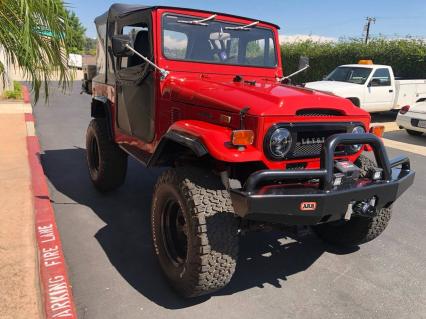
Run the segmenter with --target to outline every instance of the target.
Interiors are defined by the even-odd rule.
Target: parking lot
[[[379,238],[356,249],[341,251],[326,245],[313,235],[300,238],[290,238],[281,233],[252,233],[241,238],[241,250],[236,274],[228,287],[212,296],[190,300],[182,300],[172,292],[163,278],[152,250],[149,214],[152,188],[159,171],[145,169],[134,160],[130,160],[126,184],[116,192],[106,195],[99,194],[90,183],[85,161],[85,132],[90,119],[90,96],[80,94],[77,83],[72,92],[65,96],[54,90],[48,106],[41,102],[35,106],[36,126],[43,151],[41,158],[45,173],[50,183],[50,189],[78,312],[80,318],[243,318],[426,318],[426,273],[423,268],[426,262],[425,242],[426,168],[426,136],[416,137],[409,136],[393,124],[394,114],[374,116],[374,121],[386,123],[389,131],[384,136],[390,157],[406,152],[417,174],[415,183],[394,206],[394,215],[389,227]]]

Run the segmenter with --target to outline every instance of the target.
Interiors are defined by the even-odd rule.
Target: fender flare
[[[346,99],[352,102],[355,106],[359,107],[361,106],[361,102],[360,98],[354,96],[352,97],[347,97]],[[356,102],[358,103],[355,103]]]
[[[108,136],[110,140],[114,139],[113,121],[113,117],[111,107],[107,97],[105,96],[96,96],[92,98],[91,107],[91,117],[96,118],[105,118],[108,130]]]
[[[234,163],[262,161],[262,152],[252,145],[245,147],[244,150],[240,150],[230,144],[231,132],[233,131],[229,128],[205,122],[193,120],[184,120],[173,123],[156,148],[154,153],[148,163],[148,166],[157,166],[161,159],[167,152],[169,157],[168,148],[171,143],[175,143],[192,151],[195,156],[199,158],[208,155],[219,161]]]

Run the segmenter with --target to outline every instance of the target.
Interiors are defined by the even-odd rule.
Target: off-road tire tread
[[[349,247],[359,245],[371,241],[380,235],[386,228],[391,218],[392,212],[392,207],[386,207],[388,208],[383,208],[373,217],[352,216],[351,220],[340,225],[334,225],[327,223],[315,226],[314,230],[319,237],[325,241],[331,244],[342,247]],[[361,168],[361,177],[365,177],[370,168],[377,167],[374,161],[363,155],[361,155],[355,163],[355,164]]]
[[[361,177],[363,178],[367,176],[368,173],[371,168],[376,168],[377,166],[375,162],[375,161],[364,155],[360,155],[356,161],[355,160],[355,165],[356,165],[361,169],[360,176]]]
[[[97,189],[102,192],[106,192],[111,191],[121,186],[124,182],[126,177],[128,157],[126,153],[118,147],[119,146],[110,139],[106,122],[104,118],[96,118],[91,121],[88,128],[87,133],[86,143],[87,157],[89,157],[90,135],[94,134],[98,140],[98,151],[100,152],[99,169],[97,176],[95,176],[89,171],[92,182]]]
[[[186,206],[191,215],[194,232],[191,245],[192,254],[187,256],[187,262],[186,271],[190,273],[186,280],[171,281],[172,287],[184,297],[194,297],[215,292],[228,284],[235,270],[238,254],[238,235],[237,224],[229,193],[224,187],[219,178],[208,171],[194,167],[181,167],[165,171],[159,178],[155,186],[152,213],[152,228],[161,227],[155,224],[154,217],[156,201],[155,194],[162,185],[168,184],[180,190]],[[161,249],[158,245],[153,231],[154,249]]]

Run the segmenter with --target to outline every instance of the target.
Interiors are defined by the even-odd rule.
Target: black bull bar
[[[410,169],[410,162],[408,157],[402,156],[389,160],[384,146],[380,138],[370,133],[363,134],[343,133],[330,136],[325,142],[320,159],[320,169],[314,170],[261,170],[254,173],[249,176],[242,189],[230,189],[233,205],[236,213],[242,217],[260,221],[290,224],[302,224],[309,225],[342,219],[351,204],[355,202],[375,198],[375,207],[379,209],[390,206],[414,181],[415,172]],[[337,145],[355,145],[358,144],[369,144],[372,148],[378,165],[382,170],[382,177],[379,181],[375,181],[363,186],[357,185],[349,188],[337,189],[333,186],[334,178],[334,156]],[[282,181],[320,180],[318,187],[287,187]],[[309,209],[302,209],[302,206]]]

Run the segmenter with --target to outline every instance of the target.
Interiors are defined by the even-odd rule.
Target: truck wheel
[[[235,270],[238,252],[238,245],[237,220],[235,216],[229,194],[219,179],[210,172],[192,167],[182,167],[165,171],[159,178],[155,187],[152,204],[151,219],[154,248],[162,270],[173,288],[181,295],[185,297],[194,297],[214,292],[220,289],[228,284]]]
[[[406,130],[409,135],[416,136],[420,136],[424,133],[422,132],[416,131],[408,129],[406,129]]]
[[[105,192],[113,190],[117,188],[123,184],[125,179],[127,168],[127,154],[118,147],[115,143],[110,140],[106,123],[104,119],[97,118],[91,121],[87,130],[86,139],[86,149],[87,161],[91,180],[96,188],[101,192]]]
[[[371,241],[380,235],[386,228],[390,220],[392,212],[392,207],[382,208],[374,217],[354,216],[348,221],[340,221],[322,224],[312,227],[318,236],[326,242],[342,247],[347,247],[356,246]],[[355,164],[361,168],[361,177],[365,177],[365,176],[371,167],[376,167],[376,163],[368,158],[368,157],[361,155],[355,163]]]

